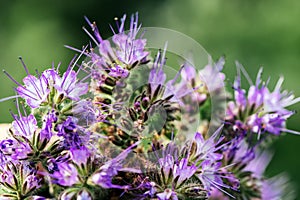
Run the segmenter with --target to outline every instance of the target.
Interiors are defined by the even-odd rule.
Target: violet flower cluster
[[[237,63],[237,75],[233,85],[233,97],[229,91],[222,93],[225,77],[222,71],[225,61],[221,57],[215,64],[211,59],[205,68],[198,70],[188,63],[182,63],[177,73],[170,78],[166,70],[167,58],[167,45],[155,52],[147,48],[147,38],[143,38],[137,14],[130,17],[128,31],[126,31],[126,14],[117,23],[117,30],[113,29],[113,36],[111,40],[103,39],[96,25],[85,18],[92,31],[83,28],[94,44],[90,44],[81,50],[70,47],[81,54],[72,60],[64,73],[60,73],[60,66],[54,66],[42,72],[30,73],[24,62],[20,59],[26,73],[23,82],[18,82],[8,72],[4,72],[16,85],[16,113],[11,112],[13,120],[6,138],[0,141],[0,200],[29,200],[60,199],[65,200],[132,199],[167,200],[190,199],[210,199],[267,200],[292,199],[294,194],[286,176],[282,174],[272,177],[267,177],[264,172],[271,158],[268,148],[270,143],[284,133],[298,133],[286,128],[286,120],[295,113],[287,108],[300,101],[292,93],[281,89],[283,78],[279,79],[274,89],[269,89],[269,80],[263,82],[260,69],[254,84],[241,64]],[[211,125],[212,117],[206,114],[212,109],[212,95],[221,101],[219,106],[225,106],[226,112],[218,126]],[[249,81],[249,88],[243,88],[241,84],[243,76]],[[196,130],[190,125],[195,121],[199,121]],[[78,59],[87,57],[80,65]]]

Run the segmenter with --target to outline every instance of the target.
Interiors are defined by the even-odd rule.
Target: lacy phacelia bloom
[[[85,29],[84,29],[96,44],[96,50],[92,48],[90,53],[83,53],[92,59],[90,62],[86,63],[86,66],[91,69],[92,80],[91,89],[95,94],[108,93],[109,94],[110,88],[114,87],[119,79],[128,77],[130,70],[139,65],[146,63],[149,52],[145,50],[146,40],[138,37],[139,31],[141,26],[138,23],[138,14],[131,16],[130,26],[128,32],[125,31],[125,24],[126,14],[120,21],[120,25],[117,21],[118,29],[114,34],[112,38],[112,42],[108,40],[103,40],[101,36],[95,23],[91,23],[86,17],[86,19],[92,29],[94,36],[93,36]],[[101,98],[106,98],[104,94]]]
[[[237,187],[228,185],[224,182],[228,182],[229,179],[232,179],[228,170],[226,170],[227,166],[222,166],[223,153],[221,153],[228,144],[223,142],[224,137],[219,137],[224,126],[220,126],[215,132],[212,136],[205,140],[200,133],[196,133],[195,138],[192,142],[190,146],[184,147],[183,153],[188,155],[189,160],[194,163],[199,169],[195,174],[201,181],[205,190],[207,191],[208,195],[210,195],[210,193],[213,189],[217,189],[223,192],[229,196],[233,197],[230,193],[233,191],[237,190]],[[225,189],[229,189],[229,192],[225,191]]]
[[[137,38],[141,26],[138,23],[138,14],[131,16],[130,27],[127,33],[125,31],[125,25],[126,15],[123,16],[120,21],[120,25],[118,27],[118,32],[113,34],[112,40],[116,47],[112,49],[110,42],[107,40],[103,40],[99,33],[98,29],[95,23],[91,23],[88,19],[87,21],[91,27],[94,33],[95,38],[92,36],[85,30],[97,45],[99,49],[99,55],[93,52],[89,55],[92,59],[93,63],[100,64],[97,66],[105,69],[118,66],[121,71],[131,68],[139,62],[145,61],[146,58],[149,53],[145,49],[146,44],[146,40],[141,38]]]
[[[76,101],[80,100],[80,97],[88,92],[88,83],[85,83],[78,81],[77,76],[77,72],[76,72],[72,69],[71,64],[70,64],[67,70],[63,75],[61,78],[57,70],[51,69],[45,71],[49,80],[49,81],[53,87],[57,90],[58,94],[57,94],[59,98],[64,99],[62,98],[66,97],[72,100]]]
[[[27,74],[27,76],[23,79],[24,85],[24,86],[19,83],[14,79],[6,72],[4,70],[4,72],[12,81],[18,85],[18,86],[15,90],[20,96],[26,100],[26,102],[30,107],[35,108],[42,104],[42,103],[47,102],[47,98],[50,92],[50,90],[48,86],[48,81],[44,73],[40,75],[37,72],[38,78],[30,74],[29,73],[28,69],[21,58],[20,59]]]
[[[281,85],[283,81],[283,77],[279,79],[275,88],[273,92],[269,91],[267,87],[268,82],[266,83],[262,83],[261,78],[262,68],[257,75],[256,83],[254,86],[245,71],[246,77],[248,78],[251,85],[248,92],[241,88],[241,75],[239,74],[236,79],[234,84],[235,96],[235,102],[229,102],[228,107],[227,114],[227,118],[228,124],[233,123],[233,129],[242,131],[244,134],[250,131],[258,134],[258,138],[262,134],[266,132],[271,133],[277,135],[283,132],[290,132],[294,133],[294,131],[288,130],[285,127],[285,122],[294,112],[290,111],[285,107],[287,107],[296,103],[300,101],[300,97],[295,99],[293,94],[286,91],[281,92]],[[237,66],[242,68],[238,63]]]
[[[79,166],[86,165],[87,163],[88,158],[91,156],[91,153],[87,147],[83,146],[79,148],[76,148],[74,147],[70,149],[71,154],[71,158],[74,163]]]
[[[37,78],[35,76],[28,74],[28,76],[23,79],[24,85],[24,86],[19,85],[16,90],[19,95],[26,100],[27,104],[33,108],[39,107],[38,106],[43,103],[47,101],[47,97],[50,91],[48,87],[48,82],[44,74]]]
[[[38,126],[36,118],[31,114],[27,116],[22,116],[17,104],[17,108],[19,112],[19,117],[13,114],[15,121],[12,122],[12,126],[11,133],[14,138],[7,139],[1,141],[1,147],[2,151],[5,155],[9,155],[9,159],[34,159],[30,161],[35,162],[40,156],[43,157],[42,152],[46,154],[50,153],[48,148],[48,150],[45,149],[53,134],[52,131],[52,127],[53,119],[50,113],[47,117],[42,125],[41,130]]]
[[[227,195],[233,198],[235,197],[230,193],[237,190],[237,187],[231,187],[224,182],[223,179],[231,179],[228,172],[224,171],[225,167],[223,169],[222,167],[222,163],[220,162],[215,162],[208,160],[206,160],[201,163],[201,169],[200,173],[197,173],[197,177],[200,179],[204,186],[204,189],[208,192],[208,196],[210,196],[213,189],[217,189],[221,191]],[[230,190],[227,193],[226,189]]]
[[[5,155],[7,160],[12,161],[21,159],[25,159],[27,158],[29,154],[31,154],[33,150],[32,149],[30,145],[26,142],[20,142],[13,138],[9,138],[1,141],[0,144],[1,153]]]
[[[173,79],[167,81],[167,75],[164,70],[167,58],[164,56],[166,56],[167,48],[167,44],[165,44],[164,51],[158,51],[157,54],[150,71],[148,81],[151,93],[152,96],[156,98],[159,97],[162,99],[166,99],[170,102],[174,102],[179,103],[183,106],[182,97],[183,97],[193,93],[194,89],[188,87],[188,83],[181,84],[177,84],[176,82],[179,78],[182,71],[185,67],[186,66],[182,66]]]
[[[14,129],[14,134],[16,135],[23,136],[29,138],[31,138],[35,131],[36,131],[37,127],[37,122],[35,118],[31,113],[28,117],[26,117],[20,116],[19,119],[17,117],[13,117],[15,118],[15,121],[12,122],[12,125]]]
[[[181,84],[183,88],[188,88],[193,90],[193,92],[191,96],[193,101],[198,103],[202,103],[209,98],[210,95],[214,95],[214,93],[218,92],[220,93],[224,86],[225,75],[221,72],[225,63],[225,61],[223,57],[222,57],[215,63],[213,63],[213,61],[211,57],[209,57],[209,64],[207,65],[202,69],[198,71],[192,66],[188,64],[185,64],[184,66],[181,74],[182,78]]]
[[[103,188],[112,188],[125,189],[130,187],[127,185],[117,185],[112,182],[113,178],[117,175],[119,171],[128,172],[140,173],[140,170],[135,169],[131,168],[127,168],[123,167],[123,163],[127,156],[132,150],[132,148],[136,147],[137,143],[122,151],[117,157],[116,157],[110,160],[109,160],[102,165],[99,170],[96,171],[91,177],[91,182]]]
[[[225,146],[225,144],[221,145],[222,140],[223,142],[224,137],[217,138],[221,135],[221,131],[223,127],[224,126],[222,126],[217,129],[213,135],[206,140],[204,139],[202,134],[197,132],[194,139],[191,144],[192,145],[184,150],[189,153],[189,160],[194,161],[192,162],[197,162],[208,159],[212,161],[219,161],[223,158],[222,154],[221,154],[217,152]]]
[[[149,53],[144,50],[146,45],[146,39],[138,38],[137,37],[140,30],[141,25],[138,24],[138,14],[136,13],[137,14],[131,16],[130,27],[128,33],[125,33],[125,24],[126,16],[125,14],[121,20],[121,24],[118,29],[119,33],[114,35],[112,39],[115,44],[117,47],[116,54],[119,60],[124,63],[128,65],[132,65],[137,62],[146,58],[146,57]]]
[[[78,124],[84,127],[88,127],[92,125],[97,122],[102,121],[104,118],[100,110],[93,104],[91,100],[84,99],[74,103],[72,110],[70,110],[70,114],[71,114],[78,120]]]
[[[161,200],[186,199],[196,197],[200,199],[204,199],[207,195],[202,183],[195,177],[196,171],[201,169],[194,164],[190,164],[186,157],[181,158],[178,154],[178,149],[173,143],[169,143],[167,147],[163,149],[161,155],[156,155],[158,164],[154,169],[150,168],[144,175],[140,175],[141,179],[140,184],[137,188],[144,193],[138,195],[140,199],[157,198]]]
[[[76,148],[87,144],[89,139],[90,133],[87,129],[85,129],[79,125],[78,124],[78,119],[77,119],[74,117],[68,116],[63,123],[57,125],[56,130],[58,136],[62,136],[63,138],[63,144],[64,148],[68,149],[72,147],[74,147]]]
[[[23,198],[28,197],[33,195],[34,191],[34,190],[38,189],[42,186],[41,181],[42,183],[42,178],[37,175],[37,169],[33,168],[29,163],[23,162],[18,162],[14,163],[10,162],[1,167],[0,165],[0,170],[1,192],[0,197],[2,195],[10,197],[16,197],[13,199],[18,199],[16,193],[18,193],[18,191]]]
[[[293,192],[287,182],[287,178],[279,175],[275,177],[268,179],[265,175],[265,171],[268,165],[271,160],[272,156],[269,152],[257,150],[255,147],[251,146],[244,140],[240,140],[240,141],[234,144],[235,148],[231,147],[223,151],[224,157],[224,162],[229,166],[226,168],[233,172],[232,174],[232,178],[228,178],[229,184],[232,185],[237,185],[236,180],[239,180],[238,189],[239,192],[233,192],[233,194],[237,199],[245,197],[249,199],[253,199],[257,198],[265,200],[270,199],[280,199],[289,192],[292,194]],[[227,197],[216,191],[213,191],[211,197],[212,200],[223,199]],[[282,189],[278,188],[282,187]]]
[[[71,186],[77,183],[79,183],[78,172],[76,168],[73,164],[64,162],[65,163],[58,163],[57,166],[57,171],[55,171],[52,175],[54,182],[55,183],[59,185],[66,186]]]
[[[79,200],[106,199],[134,199],[142,200],[153,199],[164,200],[197,199],[224,200],[233,199],[256,199],[271,200],[294,198],[285,176],[265,177],[264,172],[272,157],[263,149],[269,135],[277,135],[283,132],[296,132],[285,128],[286,121],[293,113],[287,107],[300,101],[291,93],[281,90],[283,78],[279,79],[273,91],[267,88],[268,82],[261,82],[261,69],[254,85],[243,68],[238,64],[238,75],[233,86],[234,98],[227,106],[223,106],[229,97],[225,91],[224,84],[225,75],[221,72],[224,65],[224,58],[220,58],[215,64],[209,56],[209,62],[203,69],[197,70],[190,63],[184,62],[173,78],[166,64],[167,44],[155,57],[151,57],[138,20],[138,14],[130,16],[129,30],[125,31],[125,14],[117,24],[117,30],[113,30],[112,40],[102,38],[96,25],[86,19],[94,34],[94,36],[84,29],[96,45],[94,48],[88,45],[82,50],[71,49],[81,53],[78,59],[76,55],[64,73],[59,74],[59,66],[50,68],[40,73],[30,74],[21,58],[26,75],[21,84],[5,73],[16,85],[17,95],[0,100],[16,99],[18,115],[12,114],[14,119],[9,130],[9,136],[0,141],[0,199],[14,200],[27,199],[44,200],[48,199]],[[248,91],[241,89],[241,70],[248,80],[250,86]],[[82,55],[87,56],[89,62],[83,62],[76,71],[77,62]],[[83,79],[79,79],[80,72],[86,74]],[[227,118],[223,116],[227,107]]]
[[[19,83],[15,80],[7,73],[5,73],[10,79],[18,85],[16,91],[20,97],[25,99],[27,104],[32,108],[36,108],[42,105],[48,105],[53,106],[52,103],[60,103],[63,99],[68,98],[72,100],[76,101],[80,99],[79,97],[88,92],[88,83],[83,83],[77,79],[77,72],[74,71],[72,65],[74,65],[72,60],[66,72],[65,72],[61,78],[57,69],[56,71],[54,68],[46,70],[41,74],[37,73],[37,77],[31,75],[22,60],[27,76],[23,80],[24,86]]]

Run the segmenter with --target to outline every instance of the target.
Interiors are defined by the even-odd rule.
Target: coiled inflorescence
[[[9,73],[4,72],[15,84],[17,114],[11,113],[14,120],[11,124],[8,136],[0,142],[0,199],[18,200],[25,199],[67,199],[153,199],[166,200],[189,199],[272,199],[293,198],[286,176],[281,175],[271,178],[266,177],[264,172],[271,158],[265,149],[272,139],[284,132],[298,133],[286,128],[286,120],[295,113],[287,107],[300,101],[291,93],[281,89],[283,78],[279,79],[273,91],[268,89],[268,81],[262,82],[260,69],[254,85],[241,65],[237,64],[238,74],[233,85],[234,97],[224,90],[225,75],[221,72],[226,61],[221,57],[215,64],[210,57],[209,62],[202,70],[197,70],[188,62],[181,63],[179,71],[171,76],[167,71],[167,45],[153,54],[147,47],[147,39],[143,37],[137,14],[130,17],[129,31],[125,31],[126,14],[118,21],[111,40],[103,39],[96,25],[85,18],[93,32],[84,29],[94,43],[87,46],[82,50],[73,49],[81,53],[77,60],[73,59],[63,74],[53,66],[41,73],[31,74],[22,60],[26,75],[22,84],[15,80]],[[248,91],[241,87],[242,72],[250,84]],[[222,113],[210,113],[213,109],[223,106],[226,111],[225,117]],[[81,64],[77,62],[81,56],[86,56],[86,60]],[[215,115],[218,120],[212,122]],[[86,75],[80,78],[83,71]]]

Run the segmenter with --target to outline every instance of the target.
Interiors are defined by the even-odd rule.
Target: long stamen
[[[7,97],[0,99],[0,102],[2,102],[13,99],[20,97],[20,95],[17,95],[13,96]]]
[[[297,131],[284,128],[281,128],[281,131],[284,132],[291,133],[296,135],[300,135],[300,132]]]
[[[19,91],[15,88],[15,91],[20,94],[24,94],[23,95],[35,100],[39,100],[34,96],[30,96],[29,94]],[[28,90],[27,89],[23,87],[26,91],[34,95],[35,95],[32,91]]]
[[[39,83],[41,89],[43,94],[45,94],[45,91],[43,86],[42,81],[46,81],[47,83],[47,80],[43,77],[45,76],[42,77],[40,73],[39,73],[37,69],[35,71],[38,77]]]
[[[26,131],[24,126],[23,125],[22,121],[21,120],[21,115],[19,119],[18,119],[16,115],[11,112],[13,111],[10,111],[10,113],[14,119],[14,120],[17,124],[18,126],[25,135],[26,133]]]
[[[74,65],[72,65],[72,64],[76,58],[77,56],[76,54],[72,59],[67,69],[67,70],[64,75],[64,78],[61,84],[61,88],[64,88],[65,81],[68,79],[69,75],[72,71],[73,67],[74,69]],[[71,85],[66,86],[68,87]]]
[[[36,92],[39,97],[39,98],[43,98],[42,97],[40,93],[39,89],[35,82],[35,80],[34,80],[32,75],[30,74],[28,69],[23,60],[22,57],[19,57],[20,60],[26,72],[27,76],[32,84]]]
[[[73,70],[77,63],[84,54],[84,53],[86,50],[88,46],[87,44],[83,49],[82,51],[74,62],[74,64],[72,66],[71,70]],[[72,64],[73,59],[71,62]],[[76,58],[76,57],[77,56],[73,57]]]
[[[99,45],[98,41],[91,35],[91,33],[84,27],[82,27],[82,28],[86,33],[93,41],[98,47]]]
[[[111,24],[109,24],[109,26],[114,35],[116,35],[116,33],[113,28]]]
[[[84,50],[80,50],[76,48],[72,47],[68,45],[65,45],[63,46],[71,50],[79,53],[83,53],[83,55],[87,56],[91,56],[87,53],[85,52],[82,51]]]
[[[5,75],[10,79],[17,85],[23,88],[25,87],[18,82],[10,75],[4,70],[2,70]]]
[[[119,33],[123,33],[124,31],[125,22],[126,18],[126,15],[123,15],[123,16],[120,21],[121,21],[121,23],[119,29]]]

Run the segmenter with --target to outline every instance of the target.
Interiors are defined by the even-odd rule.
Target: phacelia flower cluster
[[[64,72],[60,72],[61,66],[54,67],[32,74],[20,57],[26,75],[22,82],[16,80],[7,72],[3,72],[16,84],[14,100],[17,112],[10,111],[13,120],[6,136],[0,143],[0,200],[42,200],[51,199],[74,200],[123,199],[149,200],[222,199],[254,200],[261,199],[266,200],[293,199],[294,194],[286,176],[282,174],[272,177],[265,176],[265,170],[271,158],[266,144],[283,132],[298,133],[285,127],[288,118],[294,114],[288,107],[300,101],[292,93],[281,89],[283,78],[279,79],[274,89],[269,89],[269,83],[262,81],[261,69],[254,84],[241,65],[237,63],[238,73],[233,85],[233,97],[224,88],[225,75],[222,71],[226,59],[220,58],[215,64],[210,56],[207,65],[199,71],[187,61],[171,67],[180,69],[170,77],[167,66],[168,44],[160,44],[164,47],[156,51],[149,49],[138,21],[138,13],[130,17],[128,31],[126,23],[126,14],[118,21],[111,39],[103,39],[95,23],[85,18],[91,30],[83,28],[94,44],[90,43],[82,51],[69,46],[81,55],[74,58]],[[241,86],[242,74],[247,78],[250,85],[248,91]],[[87,58],[80,65],[77,61],[83,56]],[[217,112],[220,107],[224,107],[225,114]]]

